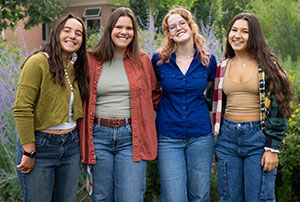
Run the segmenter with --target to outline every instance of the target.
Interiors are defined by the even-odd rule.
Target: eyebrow
[[[65,28],[69,29],[72,29],[72,27],[68,26],[64,26],[64,30]],[[77,31],[76,29],[76,33],[78,31],[83,34],[83,32],[82,31],[78,29]]]

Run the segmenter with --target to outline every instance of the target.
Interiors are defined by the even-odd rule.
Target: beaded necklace
[[[73,87],[70,81],[67,70],[68,69],[64,68],[64,72],[67,79],[67,81],[69,85],[72,92],[73,92]]]

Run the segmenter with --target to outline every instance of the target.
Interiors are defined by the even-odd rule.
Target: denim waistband
[[[77,127],[75,127],[75,129],[69,132],[62,134],[58,134],[48,133],[40,131],[35,131],[35,133],[39,133],[44,135],[45,136],[50,137],[48,138],[53,137],[64,137],[71,136],[78,133],[77,131]]]
[[[258,127],[260,127],[260,120],[245,122],[238,122],[232,121],[228,119],[226,119],[223,115],[222,120],[222,126],[224,126],[230,128],[237,128],[242,127],[244,129],[252,129]]]

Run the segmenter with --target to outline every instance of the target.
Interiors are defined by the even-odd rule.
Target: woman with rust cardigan
[[[84,116],[83,120],[80,124],[80,136],[82,161],[86,166],[87,174],[89,182],[89,190],[93,201],[112,201],[125,202],[142,201],[145,190],[146,160],[152,160],[156,158],[157,154],[157,138],[154,117],[154,110],[153,103],[158,104],[159,90],[151,62],[149,56],[145,53],[139,50],[136,19],[132,11],[127,8],[118,8],[112,14],[100,42],[90,51],[88,57],[90,76],[90,93],[89,100],[83,103]]]

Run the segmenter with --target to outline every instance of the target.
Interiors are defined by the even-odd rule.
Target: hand
[[[35,160],[34,158],[30,158],[30,157],[23,155],[22,158],[21,162],[18,166],[17,164],[17,167],[21,172],[25,174],[30,173],[33,168]]]
[[[22,158],[21,163],[16,167],[23,173],[30,173],[34,165],[35,159],[33,158],[31,158],[27,156],[23,155]],[[28,152],[30,152],[34,150],[35,150],[35,143],[31,143],[23,145],[22,145],[24,150]]]
[[[261,166],[265,167],[263,169],[265,172],[269,172],[278,167],[278,154],[270,151],[265,151],[261,160]]]

